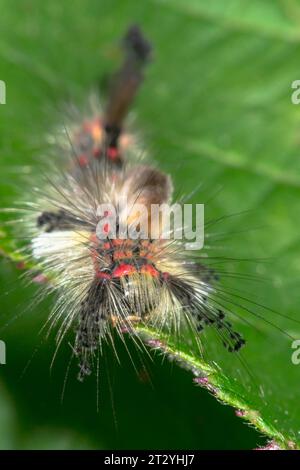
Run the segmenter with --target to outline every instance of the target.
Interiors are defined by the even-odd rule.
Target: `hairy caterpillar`
[[[31,256],[54,281],[45,285],[46,289],[57,291],[57,300],[48,322],[51,329],[59,325],[57,340],[58,347],[70,329],[75,329],[73,351],[78,360],[80,380],[91,373],[94,357],[105,340],[113,344],[115,332],[121,336],[124,331],[133,331],[136,323],[142,323],[180,335],[183,329],[189,329],[198,342],[201,330],[207,327],[214,327],[228,352],[238,351],[246,342],[227,320],[224,310],[214,299],[214,293],[218,288],[217,275],[205,262],[205,256],[198,256],[186,250],[184,241],[176,239],[175,233],[167,234],[163,222],[159,217],[154,226],[158,238],[146,237],[143,230],[138,230],[141,226],[153,229],[153,219],[148,211],[146,216],[140,214],[139,207],[173,203],[173,186],[171,177],[141,158],[133,136],[127,133],[124,123],[131,103],[143,79],[144,69],[151,55],[151,46],[137,27],[131,27],[124,38],[125,61],[114,79],[106,107],[102,113],[99,109],[81,122],[69,127],[57,152],[67,156],[63,165],[63,172],[53,169],[36,193],[36,199],[30,202],[30,213],[27,217],[27,228],[31,242]],[[112,234],[109,210],[99,213],[99,206],[111,205],[117,209],[125,198],[130,210],[116,210],[117,227],[137,228],[137,237],[122,238]],[[99,237],[99,226],[105,236]]]

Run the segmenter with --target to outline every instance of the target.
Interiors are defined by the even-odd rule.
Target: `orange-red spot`
[[[109,147],[107,150],[107,155],[109,159],[113,161],[117,159],[119,156],[119,152],[117,148],[113,147]]]
[[[140,272],[143,274],[147,274],[153,277],[158,277],[159,275],[159,273],[155,267],[149,264],[147,264],[142,266]]]
[[[91,133],[94,140],[94,141],[99,142],[101,139],[102,134],[102,130],[99,122],[97,122],[93,124],[91,128]]]
[[[100,141],[102,134],[102,128],[100,119],[96,118],[98,119],[91,120],[87,120],[83,123],[82,128],[84,132],[87,132],[91,134],[95,142],[96,141]]]
[[[120,277],[128,275],[132,275],[132,274],[136,273],[136,269],[133,265],[122,263],[124,264],[120,264],[113,272],[113,277]]]
[[[125,252],[121,251],[116,251],[114,254],[114,258],[115,260],[120,259],[126,258],[125,257]]]
[[[125,258],[127,259],[132,258],[133,254],[131,250],[116,250],[114,253],[114,258],[115,260],[119,259],[123,259]]]
[[[88,158],[85,154],[81,154],[83,155],[80,155],[78,159],[79,163],[80,166],[83,167],[87,166],[89,162]]]

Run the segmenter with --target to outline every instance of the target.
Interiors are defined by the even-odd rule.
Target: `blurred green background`
[[[293,0],[232,0],[207,2],[203,0],[151,0],[144,2],[125,0],[54,0],[48,3],[35,0],[0,1],[0,77],[7,85],[7,104],[0,107],[0,207],[12,206],[23,180],[37,162],[47,158],[46,137],[61,118],[61,106],[65,102],[83,103],[91,89],[104,84],[121,60],[118,42],[129,24],[139,23],[153,43],[155,54],[143,88],[136,101],[137,128],[144,137],[145,147],[163,169],[173,174],[179,193],[187,193],[203,182],[202,195],[207,202],[210,217],[216,218],[252,209],[249,213],[224,220],[212,233],[219,232],[219,238],[209,240],[210,255],[241,256],[254,262],[238,264],[238,272],[258,274],[268,278],[268,282],[244,283],[238,278],[226,279],[233,288],[245,289],[250,297],[255,294],[265,305],[298,319],[300,257],[298,232],[300,173],[300,109],[291,103],[291,82],[299,78],[300,28],[300,2]],[[7,365],[0,367],[0,449],[137,449],[251,449],[267,441],[236,417],[232,408],[223,406],[205,391],[192,384],[192,375],[154,353],[152,362],[146,359],[147,373],[137,356],[137,375],[120,344],[121,366],[108,350],[100,371],[100,413],[96,412],[96,381],[92,378],[81,384],[74,379],[76,370],[71,369],[63,404],[61,398],[70,351],[67,343],[60,353],[50,374],[50,364],[55,345],[53,340],[46,341],[39,332],[51,308],[51,299],[45,299],[39,306],[32,303],[38,288],[25,286],[16,267],[5,259],[1,264],[0,337],[7,344]],[[299,369],[290,362],[290,340],[249,313],[249,317],[264,335],[246,325],[238,325],[249,341],[246,358],[266,391],[266,405],[255,404],[265,419],[296,442],[300,431],[300,410],[298,397]],[[299,326],[269,312],[263,312],[267,319],[297,337]],[[236,366],[221,348],[209,357],[222,365],[223,355],[229,378],[233,377]],[[237,262],[225,264],[228,272],[236,272]],[[256,401],[253,390],[245,389],[245,396]],[[223,239],[222,232],[236,234]],[[255,262],[260,257],[268,258],[267,262]]]

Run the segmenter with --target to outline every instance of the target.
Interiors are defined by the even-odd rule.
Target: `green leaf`
[[[15,446],[16,440],[16,418],[14,410],[13,405],[2,382],[0,385],[0,427],[3,431],[1,440],[0,445],[0,449],[12,450]]]
[[[174,175],[175,183],[181,192],[190,193],[203,181],[203,189],[193,197],[193,202],[205,202],[208,219],[240,213],[237,217],[226,218],[211,226],[211,234],[227,232],[227,238],[209,237],[209,256],[228,258],[226,262],[216,261],[223,283],[222,289],[230,291],[235,307],[225,300],[236,328],[244,334],[247,344],[240,357],[227,353],[211,331],[203,339],[205,352],[203,360],[183,341],[175,344],[155,332],[143,331],[147,338],[158,339],[168,355],[178,355],[190,369],[196,368],[208,381],[199,382],[212,390],[218,399],[241,410],[242,416],[285,449],[300,445],[300,413],[298,407],[298,389],[300,368],[292,363],[292,338],[300,338],[300,324],[285,317],[299,319],[299,299],[298,290],[300,263],[298,220],[300,181],[299,137],[300,133],[300,109],[291,103],[291,83],[299,77],[300,36],[299,31],[300,7],[296,0],[274,1],[269,0],[210,2],[191,0],[154,0],[145,4],[134,1],[63,1],[42,2],[22,0],[16,10],[3,3],[1,15],[0,76],[7,83],[7,104],[0,107],[1,157],[0,168],[1,206],[13,206],[23,177],[30,177],[30,166],[47,155],[43,140],[60,118],[56,110],[69,96],[81,103],[98,79],[112,72],[120,58],[116,41],[130,23],[139,22],[154,43],[155,59],[149,70],[147,81],[136,103],[139,125],[145,136],[145,145],[162,167]],[[15,253],[11,230],[2,228],[0,246],[7,255]],[[281,315],[245,301],[241,297],[263,304]],[[262,276],[256,282],[241,278],[246,274]],[[244,258],[252,261],[234,261],[233,258]],[[26,186],[24,182],[22,192],[26,200]],[[39,182],[37,173],[32,180]]]

